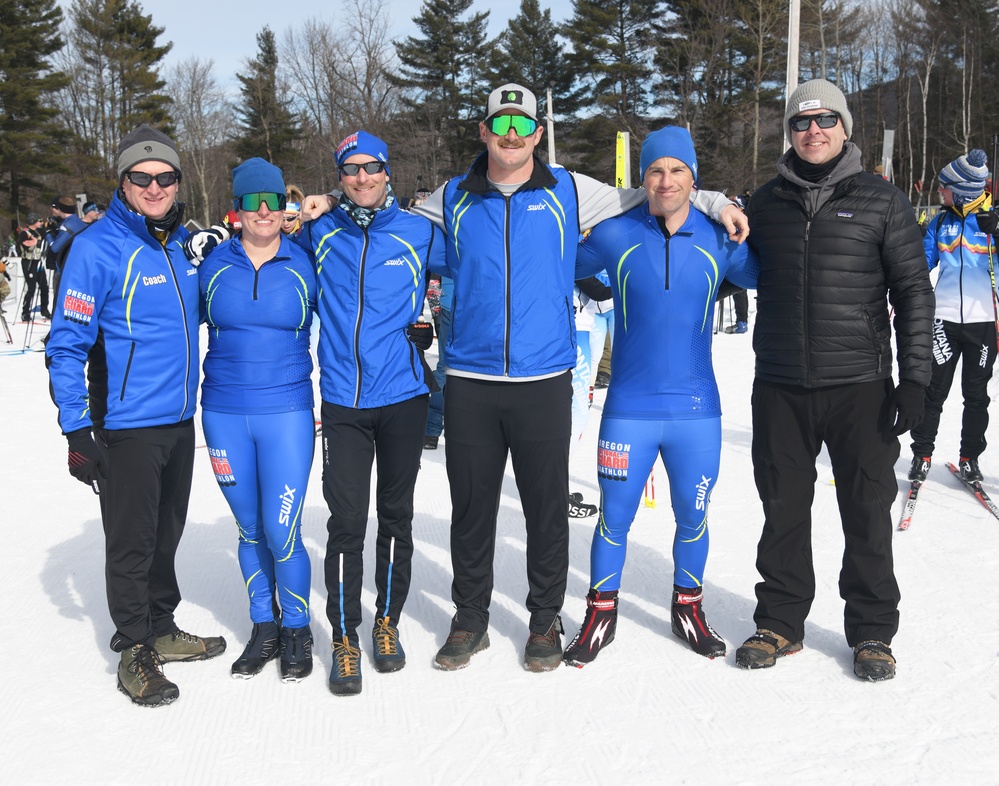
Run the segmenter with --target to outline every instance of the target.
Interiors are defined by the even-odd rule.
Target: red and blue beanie
[[[351,156],[357,154],[365,154],[385,163],[385,173],[391,177],[390,169],[388,165],[389,158],[387,144],[382,140],[362,130],[359,130],[349,135],[340,142],[336,149],[335,157],[338,168]]]

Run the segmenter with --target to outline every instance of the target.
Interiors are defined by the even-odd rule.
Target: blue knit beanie
[[[365,154],[385,163],[385,173],[391,177],[390,169],[388,165],[388,148],[386,142],[362,130],[359,130],[349,135],[338,144],[335,154],[337,166],[342,166],[346,159],[355,154]]]
[[[987,156],[984,150],[977,148],[949,163],[939,174],[939,181],[942,186],[952,190],[954,205],[962,205],[972,202],[983,194],[989,172],[987,165]]]
[[[645,172],[649,165],[660,158],[667,156],[677,159],[684,163],[691,171],[696,181],[698,176],[698,166],[692,138],[688,130],[682,127],[668,126],[651,133],[646,137],[642,145],[640,159],[640,179],[644,181]]]
[[[237,199],[247,194],[260,193],[274,193],[285,195],[285,186],[281,169],[262,158],[256,157],[247,160],[235,168],[232,173],[233,183],[233,195]]]

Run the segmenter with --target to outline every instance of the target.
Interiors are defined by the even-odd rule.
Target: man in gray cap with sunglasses
[[[117,149],[118,186],[103,220],[75,239],[66,261],[47,349],[51,386],[63,433],[67,436],[69,472],[99,495],[106,542],[106,591],[114,629],[109,646],[120,654],[117,687],[139,706],[164,706],[179,697],[178,687],[163,675],[164,662],[202,660],[221,654],[226,647],[222,637],[199,637],[179,630],[173,614],[181,599],[173,563],[186,520],[194,460],[194,423],[198,378],[199,289],[197,271],[187,260],[181,247],[188,234],[182,225],[183,205],[176,200],[182,172],[177,148],[171,138],[144,124],[125,136]]]
[[[822,79],[802,83],[789,98],[784,122],[792,146],[777,163],[778,176],[754,193],[747,210],[751,231],[748,243],[759,259],[758,308],[753,343],[757,359],[753,395],[753,468],[765,518],[756,564],[763,580],[757,584],[756,631],[736,652],[737,665],[750,669],[772,667],[778,658],[802,650],[805,620],[817,589],[811,557],[811,508],[816,478],[816,459],[824,443],[832,465],[845,542],[839,585],[845,604],[845,632],[858,678],[876,682],[894,677],[895,661],[889,645],[898,627],[899,588],[893,572],[891,507],[898,490],[894,467],[900,452],[898,437],[922,420],[924,389],[930,380],[931,334],[934,300],[914,213],[903,193],[878,175],[862,172],[861,152],[851,141],[852,117],[844,94],[834,84]],[[893,307],[900,383],[892,381],[892,332],[888,304]]]
[[[506,462],[510,455],[525,520],[529,629],[522,665],[531,672],[550,672],[562,661],[560,614],[567,584],[569,529],[568,459],[571,427],[571,370],[577,362],[572,297],[579,233],[644,202],[644,190],[615,188],[540,160],[536,150],[543,136],[535,94],[520,84],[506,84],[490,92],[479,134],[485,148],[465,175],[451,179],[414,210],[441,226],[447,238],[447,267],[431,271],[454,279],[454,293],[445,396],[447,417],[446,462],[452,503],[451,554],[453,571],[452,596],[456,609],[447,640],[434,659],[439,669],[454,670],[466,667],[473,655],[489,647],[488,631],[497,527]],[[738,237],[742,212],[719,194],[700,192],[693,206],[724,217],[727,230]]]

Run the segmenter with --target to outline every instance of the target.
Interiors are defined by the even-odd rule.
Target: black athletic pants
[[[28,321],[31,316],[30,312],[34,304],[35,293],[37,288],[39,299],[39,309],[40,315],[46,318],[49,314],[49,288],[47,274],[44,259],[40,260],[22,260],[22,271],[25,285],[22,303],[22,321]]]
[[[920,457],[933,455],[942,409],[950,391],[958,362],[962,361],[962,388],[964,404],[959,457],[977,458],[984,452],[987,444],[985,435],[989,420],[988,408],[990,401],[988,386],[996,359],[997,344],[996,329],[994,322],[961,324],[934,319],[932,379],[926,391],[924,420],[911,433],[913,454]]]
[[[176,631],[174,612],[181,599],[175,571],[175,555],[185,526],[193,473],[195,436],[193,418],[167,426],[118,430],[99,430],[97,442],[105,459],[106,478],[101,487],[101,508],[106,540],[106,583],[109,609],[116,631],[111,640],[112,651],[120,652],[136,644],[152,645],[156,638]]]
[[[563,606],[568,570],[568,461],[571,425],[571,373],[567,373],[533,382],[492,382],[449,375],[445,389],[445,409],[447,416],[446,462],[452,502],[451,551],[453,572],[452,597],[457,609],[453,625],[458,629],[479,632],[487,630],[494,579],[493,563],[495,551],[497,519],[508,452],[511,459],[526,522],[527,575],[529,588],[526,604],[531,614],[530,631],[546,634]]]
[[[816,593],[811,541],[811,510],[816,479],[816,459],[824,442],[831,460],[845,543],[839,586],[845,605],[845,634],[850,647],[869,639],[890,643],[897,630],[900,594],[893,570],[891,506],[899,490],[893,469],[900,452],[898,439],[887,435],[886,402],[893,389],[891,379],[813,389],[755,381],[752,397],[754,475],[766,518],[758,547],[757,568],[763,580],[755,586],[758,603],[754,616],[758,628],[769,629],[795,642],[804,639],[804,624]]]
[[[420,467],[427,416],[429,395],[421,395],[405,401],[379,408],[355,409],[323,401],[321,406],[323,471],[323,492],[330,512],[325,560],[325,578],[327,590],[327,613],[336,642],[344,636],[354,637],[361,622],[361,599],[363,572],[363,550],[369,510],[372,462],[377,461],[376,506],[378,524],[375,568],[376,618],[386,616],[397,623],[408,595],[411,579],[413,547],[412,529],[415,485]]]

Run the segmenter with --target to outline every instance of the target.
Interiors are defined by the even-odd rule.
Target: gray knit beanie
[[[124,174],[140,163],[153,160],[163,162],[172,166],[177,172],[181,171],[179,154],[177,146],[167,135],[143,123],[124,137],[119,144],[117,154],[117,169],[119,182]]]
[[[786,129],[791,118],[803,112],[821,109],[839,113],[845,133],[848,140],[852,135],[852,116],[848,108],[844,94],[835,84],[823,79],[815,79],[802,84],[792,93],[787,105],[784,121]]]

